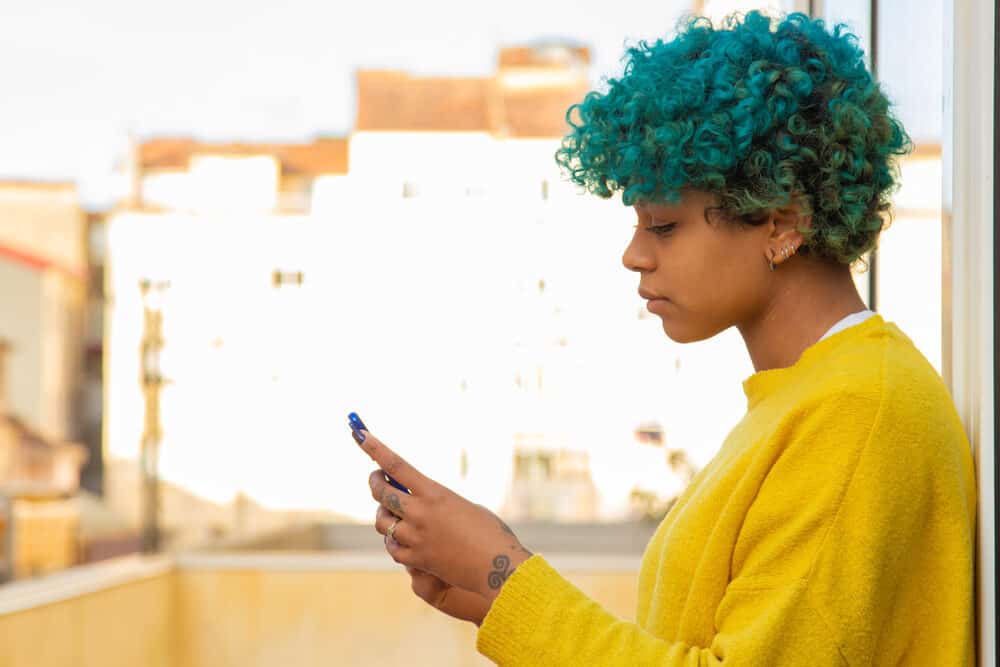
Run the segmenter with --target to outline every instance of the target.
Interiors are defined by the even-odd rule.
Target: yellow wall
[[[98,592],[9,614],[0,614],[0,667],[172,667],[179,665],[174,654],[173,593],[175,573],[166,573],[159,576],[118,586]]]
[[[187,569],[183,567],[155,577],[27,610],[0,615],[0,667],[284,667],[292,665],[387,665],[467,667],[492,664],[475,651],[476,627],[441,615],[411,594],[408,576],[400,569],[361,571],[345,569]],[[623,618],[634,618],[636,573],[569,572],[566,576],[589,595]]]
[[[476,626],[441,615],[412,594],[406,572],[361,572],[341,571],[279,572],[255,571],[180,572],[178,583],[178,664],[188,667],[272,667],[290,665],[387,665],[468,667],[493,664],[475,651]],[[570,574],[568,578],[615,613],[634,619],[636,574],[632,573]]]

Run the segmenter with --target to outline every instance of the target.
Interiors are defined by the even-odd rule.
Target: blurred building
[[[0,181],[0,307],[6,315],[0,322],[0,511],[1,577],[24,577],[59,569],[97,557],[86,549],[104,538],[83,530],[101,510],[98,497],[82,509],[77,496],[82,485],[100,493],[103,456],[100,424],[103,411],[100,378],[100,335],[103,313],[100,307],[101,264],[91,259],[100,253],[99,236],[91,233],[101,217],[81,210],[75,186],[63,183]],[[130,536],[120,531],[114,539],[129,541]]]
[[[88,455],[86,449],[82,445],[43,434],[9,411],[6,393],[5,361],[8,345],[0,339],[0,494],[9,497],[57,497],[70,495],[78,491],[80,470]]]
[[[557,449],[550,434],[519,434],[514,443],[514,462],[509,494],[503,509],[503,516],[515,521],[532,520],[591,521],[598,517],[599,499],[590,471],[588,452],[571,449]]]
[[[86,218],[78,203],[75,186],[67,183],[0,182],[0,308],[7,316],[0,321],[0,336],[10,343],[7,367],[9,409],[42,433],[60,439],[75,437],[76,409],[80,386],[81,347],[86,277],[85,228]]]
[[[132,172],[133,190],[126,209],[154,212],[247,208],[284,213],[304,213],[309,212],[314,181],[322,176],[347,174],[349,144],[345,138],[319,138],[308,144],[203,143],[189,138],[159,138],[140,143]],[[255,186],[254,191],[247,191],[243,186]]]
[[[519,519],[607,520],[636,514],[629,501],[635,482],[626,462],[643,454],[632,433],[641,420],[662,419],[663,396],[650,389],[642,404],[594,390],[637,380],[629,365],[661,363],[646,359],[663,336],[650,337],[650,346],[624,350],[617,341],[643,326],[640,299],[621,299],[636,288],[615,253],[627,243],[629,209],[583,197],[562,178],[552,157],[566,131],[566,109],[586,94],[589,53],[574,45],[541,45],[501,50],[495,75],[481,78],[419,77],[392,71],[359,70],[356,130],[348,137],[319,139],[309,144],[213,144],[186,138],[155,138],[135,145],[131,194],[106,221],[106,429],[109,503],[136,525],[141,519],[138,487],[140,441],[151,431],[161,435],[158,463],[163,482],[162,523],[174,543],[276,527],[308,512],[368,520],[371,510],[364,481],[371,464],[354,449],[337,416],[357,409],[380,434],[437,479]],[[165,381],[155,392],[153,426],[143,399],[143,280],[168,285],[158,295],[163,344],[156,357]],[[446,430],[434,405],[449,413]],[[662,448],[659,469],[670,472]]]
[[[282,250],[309,212],[316,178],[347,174],[348,141],[341,138],[321,138],[309,144],[206,143],[184,138],[158,138],[136,145],[131,166],[132,191],[106,220],[107,263],[104,276],[107,300],[105,346],[108,351],[108,422],[107,500],[135,528],[142,522],[140,439],[164,440],[159,494],[161,530],[170,547],[273,528],[303,518],[331,518],[332,513],[287,515],[258,506],[226,483],[240,477],[242,469],[230,441],[250,437],[253,427],[233,393],[246,380],[203,361],[226,361],[237,347],[236,363],[248,363],[253,370],[264,370],[271,341],[255,340],[259,360],[246,360],[240,347],[261,323],[281,321],[281,313],[273,311],[274,291],[302,276]],[[213,488],[206,491],[187,475],[197,467]],[[192,419],[189,400],[203,405],[206,411]],[[150,359],[149,338],[156,338],[155,359]],[[140,282],[157,287],[140,295]],[[147,330],[153,312],[157,331]],[[158,376],[153,386],[147,381],[151,374]]]
[[[79,205],[75,186],[67,183],[0,181],[0,309],[5,315],[0,321],[0,513],[0,578],[23,576],[65,567],[76,562],[76,515],[61,499],[77,491],[81,467],[88,458],[88,450],[72,441],[80,435],[76,426],[80,392],[81,335],[85,292],[86,260],[84,250],[85,217]]]
[[[87,450],[81,445],[42,434],[10,411],[6,393],[7,379],[6,375],[8,344],[0,339],[0,582],[62,569],[78,562],[78,531],[79,514],[65,499],[78,491],[81,468],[87,457]]]

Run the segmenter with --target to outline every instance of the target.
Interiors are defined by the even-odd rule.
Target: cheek
[[[731,262],[720,272],[715,282],[715,289],[725,291],[720,296],[720,300],[724,302],[731,317],[737,320],[741,319],[749,312],[755,310],[764,293],[761,267],[748,262],[745,258],[732,258]]]
[[[692,308],[702,313],[709,329],[726,328],[754,308],[761,296],[761,277],[758,266],[753,265],[745,253],[733,252],[732,246],[724,247],[710,247],[698,262],[687,267],[683,296]]]

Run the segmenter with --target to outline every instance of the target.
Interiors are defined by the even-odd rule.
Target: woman
[[[384,470],[412,490],[411,496],[394,489],[377,470],[369,481],[379,505],[375,525],[393,559],[407,566],[415,593],[445,613],[480,625],[476,648],[500,665],[750,665],[973,664],[975,492],[971,451],[941,377],[897,327],[864,308],[848,267],[876,244],[895,184],[895,158],[911,149],[909,139],[866,69],[855,36],[796,13],[776,22],[752,11],[715,30],[705,18],[688,19],[674,39],[630,48],[624,75],[571,109],[577,117],[556,158],[576,183],[604,198],[619,191],[639,221],[622,258],[669,338],[681,342],[704,340],[734,325],[740,330],[756,372],[743,382],[748,411],[670,511],[647,546],[639,573],[637,621],[616,619],[564,579],[540,554],[531,554],[496,515],[424,477],[367,432],[361,445]]]

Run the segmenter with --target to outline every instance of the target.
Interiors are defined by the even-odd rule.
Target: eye
[[[647,228],[647,231],[650,231],[657,235],[661,237],[669,235],[673,230],[676,227],[677,223],[665,223],[667,224],[657,225],[651,226]]]

